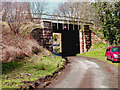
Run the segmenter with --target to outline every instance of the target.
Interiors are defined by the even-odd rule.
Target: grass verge
[[[119,63],[113,63],[113,62],[108,60],[106,62],[105,57],[105,53],[106,49],[108,46],[107,46],[102,42],[98,44],[94,44],[92,48],[91,48],[89,52],[81,53],[83,54],[77,54],[80,55],[90,57],[96,58],[100,60],[104,61],[107,63],[112,65],[117,68],[120,68],[120,67]]]
[[[3,63],[2,66],[2,88],[19,88],[20,85],[24,86],[27,85],[21,82],[25,81],[34,81],[39,79],[39,77],[42,77],[47,75],[51,75],[55,70],[60,67],[64,64],[63,61],[66,61],[60,57],[55,56],[51,55],[50,56],[42,55],[39,53],[38,55],[34,55],[30,57],[28,57],[24,59],[22,59],[18,62],[11,62]],[[58,66],[59,63],[59,67]]]

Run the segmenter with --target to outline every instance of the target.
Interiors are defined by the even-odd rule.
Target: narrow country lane
[[[52,84],[48,87],[51,88],[118,88],[118,70],[117,70],[111,66],[110,67],[105,65],[101,62],[98,62],[86,59],[87,58],[82,58],[77,56],[75,57],[68,57],[68,58],[70,61],[71,62],[69,66],[70,67],[69,72],[67,71],[68,72],[64,71],[66,72],[63,71],[62,73],[67,73],[67,74],[62,76],[62,79],[59,75],[56,80],[54,80]]]

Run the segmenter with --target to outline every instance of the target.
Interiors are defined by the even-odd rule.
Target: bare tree
[[[93,8],[92,7],[90,2],[77,2],[71,1],[73,2],[69,2],[61,3],[57,9],[55,9],[53,14],[55,14],[63,16],[67,16],[76,18],[80,18],[80,20],[85,21],[87,21],[95,19],[94,16],[95,12]]]
[[[23,23],[24,21],[25,23],[25,18],[26,14],[24,13],[28,12],[27,9],[28,9],[27,5],[29,5],[27,3],[19,2],[2,2],[2,20],[8,23],[9,26],[11,30],[14,34],[18,34],[19,32],[19,30],[21,26]]]
[[[2,20],[2,13],[1,15],[2,11],[2,2],[0,2],[0,17]]]
[[[31,3],[31,12],[33,13],[37,13],[37,17],[41,18],[43,13],[46,9],[46,5],[49,4],[44,0],[40,2],[35,2]]]
[[[26,21],[31,21],[32,23],[33,19],[31,7],[31,2],[24,2],[24,7],[26,10],[26,12],[25,15],[26,13],[25,18],[28,20]]]

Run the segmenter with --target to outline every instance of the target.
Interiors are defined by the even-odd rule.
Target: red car
[[[111,47],[108,47],[106,51],[105,56],[106,60],[109,60],[107,59],[112,60],[112,62],[120,61],[120,46],[115,46]]]

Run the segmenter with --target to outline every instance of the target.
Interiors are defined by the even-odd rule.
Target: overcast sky
[[[57,8],[59,4],[65,1],[66,0],[46,0],[48,3],[47,8],[46,6],[47,10],[47,13],[48,11],[51,15],[53,11],[55,11],[53,10]],[[37,0],[39,1],[40,1],[42,0]],[[36,0],[32,0],[35,1],[36,1]]]
[[[63,3],[61,2],[48,2],[48,4],[46,8],[47,8],[47,12],[51,13],[55,10],[53,9],[56,9],[60,3]]]

